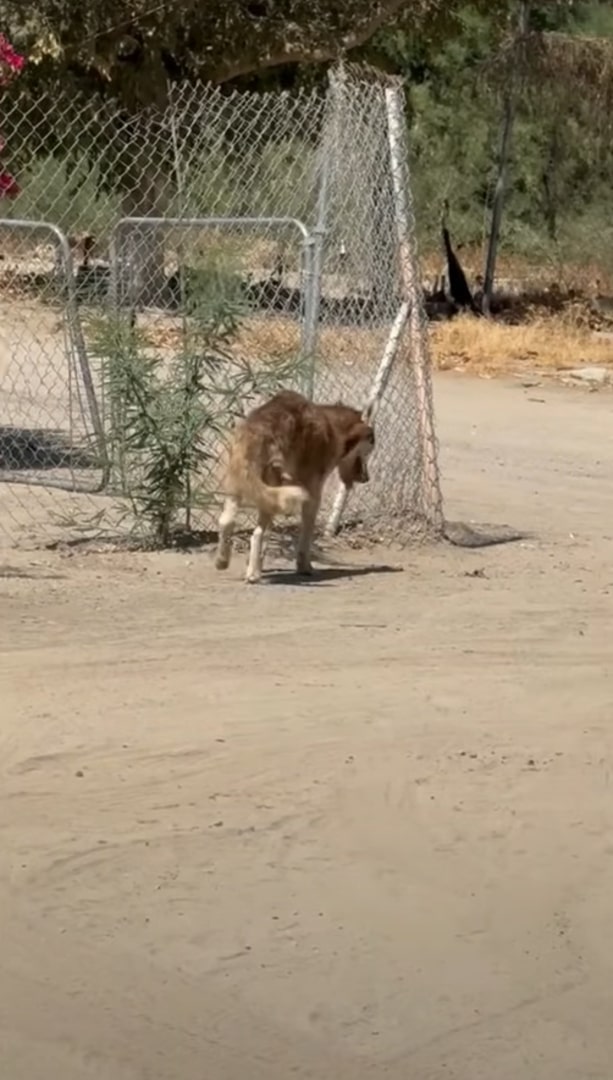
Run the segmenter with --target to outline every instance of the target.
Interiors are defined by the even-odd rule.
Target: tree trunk
[[[128,296],[131,307],[165,306],[170,296],[165,268],[166,238],[164,229],[158,225],[135,224],[122,230],[119,255],[121,263],[127,270],[128,279],[121,294]],[[122,207],[124,216],[137,218],[160,217],[164,215],[168,202],[167,185],[160,185],[156,182],[148,183],[148,178],[144,175],[141,190],[131,190],[122,194]]]
[[[494,278],[499,239],[502,221],[513,130],[515,118],[519,77],[519,48],[528,26],[530,6],[528,0],[520,0],[518,20],[515,42],[514,66],[508,79],[504,99],[504,107],[497,178],[492,207],[492,215],[484,275],[482,309],[484,314],[489,315],[494,284]]]
[[[543,210],[549,239],[555,242],[557,237],[558,202],[556,181],[559,158],[559,144],[557,127],[553,129],[551,136],[547,160],[542,177],[543,199]]]

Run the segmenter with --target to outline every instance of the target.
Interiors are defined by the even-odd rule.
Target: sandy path
[[[2,702],[0,1051],[6,1080],[268,1080],[389,1077],[395,1080],[610,1080],[613,1045],[609,1021],[613,952],[609,931],[613,877],[611,569],[611,397],[447,379],[439,380],[438,403],[449,514],[527,527],[536,534],[525,544],[479,551],[427,550],[400,556],[380,551],[354,558],[362,571],[346,577],[331,569],[312,588],[278,582],[252,591],[239,585],[240,564],[226,577],[214,576],[207,556],[59,556],[6,552],[0,582],[0,698]]]

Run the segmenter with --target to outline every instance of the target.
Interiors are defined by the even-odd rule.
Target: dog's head
[[[363,420],[358,420],[345,436],[344,451],[338,466],[338,471],[343,484],[350,490],[355,483],[365,483],[369,481],[369,475],[367,463],[375,445],[375,439],[373,427]]]

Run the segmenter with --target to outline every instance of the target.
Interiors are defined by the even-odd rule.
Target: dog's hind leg
[[[215,566],[219,570],[227,569],[230,563],[232,551],[232,539],[235,520],[239,504],[237,499],[232,496],[228,496],[225,501],[222,513],[219,520],[219,535]]]
[[[299,574],[310,575],[312,571],[310,555],[313,536],[320,503],[320,497],[311,496],[308,501],[304,503],[301,513],[301,524],[298,539],[297,550],[296,567]]]
[[[258,523],[252,534],[247,567],[245,577],[245,581],[250,584],[257,583],[260,579],[262,574],[266,539],[266,534],[270,526],[272,519],[268,514],[260,511],[258,518]]]

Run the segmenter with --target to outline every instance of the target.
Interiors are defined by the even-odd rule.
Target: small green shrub
[[[212,289],[206,276],[191,281],[182,328],[181,347],[169,361],[153,349],[141,327],[131,325],[123,315],[107,315],[89,320],[87,335],[91,354],[99,362],[104,393],[107,445],[113,487],[132,509],[137,525],[143,527],[161,545],[169,545],[177,528],[191,530],[193,509],[209,502],[215,493],[202,484],[215,465],[224,439],[234,420],[254,398],[274,393],[280,386],[295,383],[301,370],[300,358],[255,365],[232,350],[244,310],[243,301],[232,290]]]

